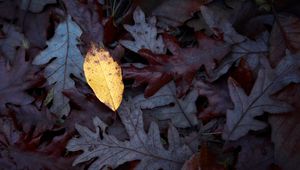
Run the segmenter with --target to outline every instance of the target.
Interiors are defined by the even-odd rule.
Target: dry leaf
[[[98,99],[105,104],[114,111],[118,108],[122,100],[122,96],[124,88],[124,85],[122,81],[122,75],[120,66],[116,63],[110,55],[109,52],[103,49],[97,49],[94,45],[89,51],[86,56],[83,67],[84,67],[84,73],[87,81],[90,86],[93,90]]]
[[[138,7],[134,12],[133,14],[133,18],[135,22],[135,25],[129,26],[131,25],[124,25],[124,28],[132,35],[135,40],[136,41],[122,40],[119,42],[125,47],[135,52],[137,52],[141,49],[145,48],[150,50],[154,53],[159,54],[164,54],[166,51],[165,45],[163,41],[162,37],[157,35],[156,20],[155,16],[150,18],[146,21],[146,20],[144,12]]]
[[[78,42],[78,38],[82,35],[82,31],[80,28],[71,18],[69,15],[66,20],[58,25],[56,29],[53,37],[49,40],[47,42],[48,47],[44,50],[34,59],[33,64],[38,65],[43,65],[49,63],[46,67],[44,72],[47,79],[49,85],[52,85],[52,89],[49,94],[49,96],[53,95],[52,105],[49,110],[59,116],[68,115],[70,108],[69,103],[69,99],[62,94],[62,90],[70,89],[75,87],[75,82],[71,79],[70,75],[72,74],[78,78],[83,79],[82,73],[82,69],[83,57],[77,46]],[[52,90],[53,94],[50,94]]]
[[[141,160],[135,168],[137,170],[156,170],[160,169],[167,170],[175,170],[180,169],[183,164],[192,154],[192,152],[187,145],[182,144],[177,129],[171,125],[168,131],[168,148],[165,148],[162,143],[160,133],[158,126],[155,122],[152,122],[147,133],[144,128],[143,113],[139,108],[124,102],[119,109],[119,115],[124,125],[130,139],[123,141],[119,140],[116,136],[106,133],[107,125],[102,120],[97,117],[93,118],[93,123],[95,126],[95,130],[93,131],[84,126],[76,124],[76,128],[81,137],[71,139],[66,147],[70,151],[84,151],[75,160],[73,163],[74,166],[81,163],[94,159],[94,160],[87,169],[91,170],[100,169],[105,166],[115,168],[126,162],[136,160]]]
[[[274,100],[271,95],[277,92],[286,86],[291,83],[299,83],[300,79],[298,71],[299,65],[299,61],[298,56],[290,55],[289,54],[284,58],[283,58],[276,68],[270,68],[267,63],[263,63],[265,68],[263,68],[259,71],[257,79],[255,83],[249,96],[243,90],[231,77],[228,81],[230,95],[234,104],[234,109],[227,110],[227,115],[225,128],[223,134],[223,140],[236,140],[243,136],[247,134],[249,130],[260,130],[266,127],[266,123],[265,123],[254,118],[257,116],[261,116],[264,112],[273,113],[282,113],[290,111],[292,109],[290,105],[285,102],[281,101]]]

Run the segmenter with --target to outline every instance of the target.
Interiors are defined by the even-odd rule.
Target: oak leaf
[[[148,133],[145,132],[143,122],[143,118],[141,110],[131,105],[131,108],[126,107],[127,103],[123,103],[119,110],[119,115],[130,138],[128,141],[120,141],[115,137],[105,132],[107,125],[96,116],[93,120],[96,130],[95,132],[94,132],[83,126],[76,124],[76,128],[80,135],[80,137],[71,139],[66,147],[70,151],[76,151],[83,150],[83,153],[77,157],[73,164],[76,165],[82,162],[85,162],[97,157],[97,159],[90,165],[89,169],[98,169],[102,167],[107,166],[114,168],[126,162],[136,160],[141,160],[135,169],[139,169],[179,169],[187,158],[192,154],[191,150],[185,145],[181,145],[178,132],[175,127],[170,126],[168,133],[168,140],[169,146],[167,150],[161,143],[158,126],[156,123],[152,122],[148,131]]]
[[[235,140],[247,134],[249,130],[259,130],[265,128],[266,124],[263,122],[255,119],[256,116],[261,116],[264,112],[275,113],[282,113],[290,111],[292,109],[290,105],[284,102],[275,100],[270,96],[277,92],[287,85],[291,83],[296,83],[300,82],[299,71],[297,71],[299,67],[299,61],[298,56],[287,55],[286,57],[281,60],[281,61],[275,69],[270,68],[268,63],[263,62],[265,67],[259,71],[258,76],[255,83],[249,96],[247,96],[243,89],[231,78],[229,78],[228,83],[231,98],[234,104],[234,109],[227,110],[226,123],[223,135],[224,140]]]
[[[0,88],[0,113],[5,107],[6,109],[6,104],[25,105],[30,103],[35,99],[25,92],[26,90],[39,85],[43,84],[44,80],[41,75],[35,73],[40,70],[35,66],[31,65],[30,61],[25,61],[25,50],[21,48],[16,52],[16,55],[13,61],[10,65],[4,58],[0,56],[0,75],[1,79]]]
[[[62,94],[62,91],[68,89],[73,88],[75,84],[73,80],[71,79],[70,74],[72,74],[75,76],[84,80],[82,73],[83,73],[82,67],[83,63],[83,57],[80,52],[77,46],[79,38],[82,32],[79,26],[68,16],[67,20],[62,23],[60,23],[56,29],[55,34],[53,38],[47,42],[48,47],[43,51],[34,59],[33,64],[40,65],[46,64],[51,61],[45,68],[45,74],[49,85],[53,85],[51,92],[53,92],[53,102],[50,108],[51,112],[52,112],[59,116],[67,115],[70,112],[69,99]]]
[[[147,114],[147,111],[159,120],[166,120],[170,119],[175,127],[182,128],[191,127],[197,125],[198,121],[196,116],[197,110],[195,102],[196,102],[198,95],[197,90],[194,89],[189,92],[184,98],[180,99],[176,96],[176,88],[174,82],[170,82],[161,88],[157,93],[150,97],[145,98],[143,94],[137,96],[133,99],[133,103],[138,106],[140,106]]]
[[[136,24],[131,26],[129,25],[124,25],[124,27],[133,37],[135,41],[123,40],[119,42],[125,47],[135,52],[137,52],[141,49],[148,49],[157,54],[163,54],[167,51],[166,50],[162,37],[157,35],[156,20],[156,18],[154,17],[149,18],[147,23],[146,21],[144,12],[138,7],[134,10],[133,16],[135,23]]]

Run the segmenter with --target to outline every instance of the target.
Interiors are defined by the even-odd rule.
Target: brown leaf
[[[230,50],[229,46],[219,41],[212,39],[208,37],[203,34],[197,34],[198,42],[198,47],[181,48],[174,38],[170,36],[166,35],[165,38],[165,42],[168,48],[174,56],[153,54],[151,51],[143,49],[138,52],[147,60],[149,64],[141,68],[134,65],[127,67],[123,67],[123,73],[125,79],[135,79],[134,86],[138,86],[144,84],[148,84],[145,91],[145,96],[147,97],[151,96],[157,92],[160,88],[173,79],[176,83],[177,87],[177,93],[179,96],[183,96],[189,88],[196,72],[201,66],[205,66],[206,70],[210,70],[215,68],[215,60],[219,60],[223,58]]]
[[[300,120],[300,113],[299,115],[300,107],[299,99],[300,95],[300,85],[292,85],[287,87],[284,91],[279,94],[278,98],[287,102],[294,106],[294,110],[287,114],[283,115],[271,115],[269,119],[272,129],[272,142],[274,143],[275,151],[275,159],[277,164],[284,169],[300,169],[299,159],[300,161],[300,134],[299,130],[300,126],[299,122]]]
[[[71,15],[74,20],[80,25],[83,30],[82,40],[88,45],[92,42],[96,43],[97,44],[101,42],[102,42],[103,36],[103,26],[102,26],[99,14],[99,4],[97,1],[89,0],[87,2],[87,4],[82,3],[79,1],[62,0],[65,4],[68,11],[69,15]]]
[[[29,61],[25,61],[25,53],[24,49],[19,49],[15,58],[11,66],[0,56],[0,75],[1,79],[0,90],[0,111],[2,111],[7,103],[18,105],[26,105],[32,102],[33,98],[24,91],[31,88],[42,84],[45,80],[39,75],[34,74],[39,70],[35,66],[31,65]]]
[[[190,159],[186,161],[181,170],[225,170],[225,167],[219,163],[217,161],[215,154],[208,148],[207,144],[205,144],[201,146],[201,151],[193,155]]]
[[[54,126],[56,119],[49,111],[48,109],[44,107],[40,110],[33,105],[25,105],[20,107],[14,106],[12,106],[8,107],[12,110],[11,112],[15,125],[24,132],[28,135],[34,137],[40,136],[41,134],[47,130],[51,130]]]
[[[237,145],[241,146],[241,150],[239,153],[237,162],[236,166],[237,170],[254,170],[252,169],[259,170],[265,170],[269,168],[274,162],[274,148],[271,143],[270,139],[269,139],[265,137],[264,138],[252,136],[249,135],[244,137],[239,140],[234,142],[236,146]]]
[[[271,33],[270,42],[270,58],[272,65],[276,65],[284,55],[287,48],[288,49],[294,53],[298,52],[300,49],[300,32],[299,34],[300,26],[300,19],[297,17],[289,15],[278,15],[276,19]]]
[[[164,0],[163,2],[152,11],[152,15],[157,16],[159,23],[160,26],[165,27],[171,26],[172,27],[176,27],[183,24],[185,21],[191,18],[194,12],[199,11],[199,7],[212,1],[213,0],[184,0],[186,1],[178,0]],[[180,7],[180,10],[177,8]]]
[[[82,125],[86,126],[90,128],[93,128],[92,123],[92,119],[96,116],[100,117],[100,118],[106,122],[111,122],[112,118],[112,115],[114,115],[114,112],[113,112],[109,109],[102,103],[91,93],[91,95],[86,95],[82,93],[81,93],[76,89],[69,89],[71,90],[66,90],[62,93],[70,99],[71,104],[73,105],[73,109],[71,109],[70,115],[67,117],[64,124],[68,133],[70,134],[74,134],[75,130],[75,124],[78,123]]]
[[[218,117],[223,116],[226,114],[226,110],[232,107],[232,102],[231,102],[229,94],[227,90],[227,86],[224,82],[220,82],[217,84],[211,84],[205,83],[201,81],[197,81],[195,84],[195,87],[198,91],[199,95],[207,97],[208,102],[207,107],[204,107],[200,112],[199,118],[204,121],[206,122],[214,118]]]

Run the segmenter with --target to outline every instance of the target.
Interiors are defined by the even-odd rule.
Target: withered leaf
[[[39,65],[43,65],[51,61],[45,68],[45,74],[49,85],[53,85],[53,102],[50,110],[58,116],[62,116],[68,114],[70,110],[69,99],[62,94],[62,91],[68,89],[73,88],[75,84],[73,80],[71,79],[70,74],[72,74],[75,76],[84,80],[82,67],[83,63],[83,57],[77,46],[79,38],[82,32],[79,26],[68,16],[66,21],[60,23],[56,29],[55,35],[51,40],[47,41],[48,47],[43,51],[34,59],[33,64]]]
[[[300,82],[300,78],[298,70],[299,66],[299,56],[295,56],[287,54],[278,65],[275,69],[269,68],[268,63],[264,63],[265,67],[259,71],[258,76],[255,83],[249,96],[247,96],[243,90],[238,85],[231,77],[228,81],[229,89],[231,98],[234,104],[234,109],[227,110],[226,125],[223,134],[223,138],[226,140],[235,140],[247,134],[249,130],[258,130],[262,129],[266,127],[265,123],[254,118],[261,115],[265,112],[274,113],[280,113],[287,112],[291,110],[291,106],[284,102],[275,100],[270,96],[284,87],[291,83],[295,83]]]
[[[128,141],[119,141],[116,137],[106,133],[105,130],[107,125],[96,116],[93,120],[96,129],[95,133],[87,128],[78,124],[75,126],[80,135],[80,138],[74,138],[68,142],[67,149],[70,151],[76,151],[83,150],[83,153],[77,157],[73,164],[76,165],[94,158],[98,158],[89,166],[89,169],[98,169],[102,167],[107,166],[114,168],[128,161],[137,160],[141,160],[135,169],[180,169],[185,160],[193,153],[185,145],[181,145],[178,132],[175,127],[170,126],[168,133],[168,139],[169,147],[167,149],[162,145],[158,127],[156,123],[152,123],[147,133],[144,131],[143,118],[141,110],[133,106],[128,107],[129,103],[123,103],[119,110],[119,115],[123,123],[130,138]]]
[[[121,40],[120,43],[125,47],[135,52],[137,52],[141,49],[148,49],[157,54],[163,54],[167,51],[166,50],[162,37],[157,35],[156,20],[156,18],[154,17],[149,18],[147,23],[146,21],[144,12],[138,7],[134,10],[133,16],[135,23],[136,24],[131,26],[129,25],[124,25],[124,28],[133,36],[134,40],[134,41],[125,40]]]

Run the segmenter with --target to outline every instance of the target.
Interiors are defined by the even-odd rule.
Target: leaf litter
[[[279,1],[199,0],[182,1],[178,0],[145,1],[127,0],[96,1],[92,0],[78,1],[55,1],[1,0],[0,5],[0,163],[3,169],[173,169],[299,169],[299,134],[297,130],[299,123],[299,59],[299,2],[290,0]],[[119,109],[116,104],[112,110],[98,97],[109,92],[123,91],[122,87],[109,85],[98,92],[94,91],[94,87],[85,80],[83,69],[83,62],[93,44],[106,50],[104,53],[120,65],[118,80],[113,77],[112,82],[124,83],[124,95],[118,93],[118,103],[122,103]],[[111,73],[114,69],[107,68],[102,72],[98,72],[91,78],[96,81],[104,73]],[[94,61],[105,62],[98,57]]]

